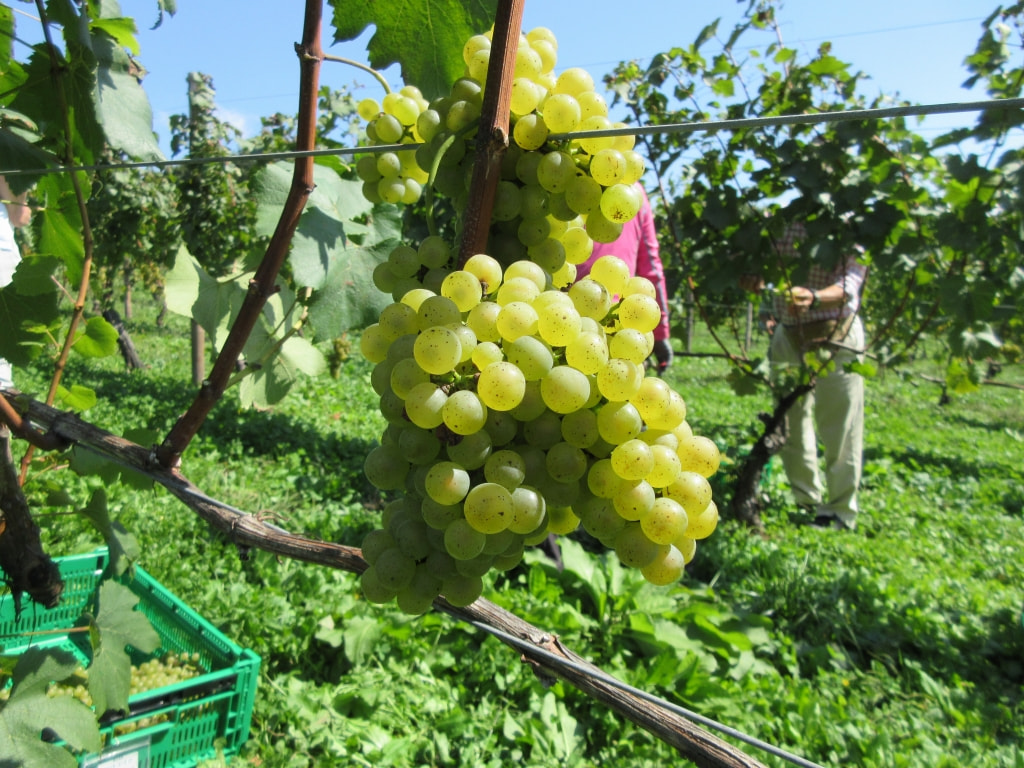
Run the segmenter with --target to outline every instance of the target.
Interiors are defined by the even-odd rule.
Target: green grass
[[[763,484],[765,536],[726,520],[700,547],[683,583],[670,589],[651,588],[609,559],[566,544],[567,569],[558,573],[540,556],[495,582],[485,595],[562,639],[567,645],[627,682],[825,766],[1024,766],[1024,631],[1021,624],[1024,535],[1024,415],[1020,391],[990,387],[940,407],[938,386],[889,373],[868,383],[863,515],[856,533],[808,529],[791,523],[792,501],[781,469],[773,464]],[[111,508],[141,541],[144,568],[241,644],[255,649],[264,660],[251,741],[233,764],[271,767],[355,765],[394,766],[662,766],[679,761],[672,750],[562,683],[546,686],[501,643],[439,614],[413,619],[360,600],[354,576],[256,553],[241,561],[234,545],[161,490],[141,491],[118,485],[108,489]],[[376,520],[381,500],[361,476],[362,459],[383,428],[365,362],[354,357],[343,364],[340,379],[305,380],[278,409],[241,413],[231,400],[220,403],[184,458],[183,472],[205,492],[243,509],[272,511],[289,530],[355,545]],[[191,398],[187,327],[178,317],[157,329],[145,316],[129,326],[148,370],[127,374],[116,359],[69,367],[68,381],[96,388],[101,400],[85,417],[114,432],[145,426],[163,435]],[[717,501],[727,509],[731,475],[756,436],[756,414],[770,405],[765,397],[736,398],[724,383],[725,367],[718,359],[679,359],[669,377],[688,402],[692,426],[719,441],[730,459],[716,480]],[[76,519],[45,508],[40,520],[52,555],[96,547],[97,535]],[[53,472],[82,507],[99,479]],[[26,391],[45,391],[42,365],[17,380]],[[773,766],[786,763],[747,746],[752,755]],[[1021,383],[1021,370],[1007,367],[1001,377]]]

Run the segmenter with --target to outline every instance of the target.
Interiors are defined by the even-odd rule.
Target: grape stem
[[[392,92],[389,84],[382,74],[376,70],[355,60],[340,56],[324,53],[321,58],[325,61],[330,61],[350,65],[367,73],[374,77],[381,85],[388,95]]]

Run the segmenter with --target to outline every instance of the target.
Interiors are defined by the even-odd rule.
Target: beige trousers
[[[837,517],[850,528],[855,527],[858,510],[857,496],[862,472],[864,407],[864,381],[861,375],[844,370],[845,365],[861,358],[854,350],[863,350],[864,332],[860,318],[855,318],[842,344],[844,349],[835,350],[833,370],[819,377],[814,388],[792,406],[787,415],[788,437],[780,455],[797,504],[815,506],[817,513]],[[772,364],[781,368],[800,364],[803,354],[794,335],[777,326],[771,345]],[[824,459],[824,488],[821,481],[820,461]],[[819,354],[824,355],[834,350],[826,346]],[[819,458],[819,439],[824,450]]]

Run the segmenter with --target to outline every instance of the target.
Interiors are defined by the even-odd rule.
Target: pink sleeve
[[[637,215],[640,231],[636,269],[636,275],[650,280],[655,288],[657,301],[662,311],[661,321],[654,331],[654,337],[659,340],[669,338],[669,312],[667,298],[667,291],[663,265],[660,258],[660,251],[653,212],[647,194],[641,189],[643,198],[640,210]]]

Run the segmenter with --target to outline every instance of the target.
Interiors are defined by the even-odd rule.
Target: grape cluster
[[[679,580],[699,541],[714,531],[719,515],[708,480],[721,460],[715,442],[691,432],[684,399],[663,380],[645,373],[661,311],[650,280],[632,275],[623,260],[610,254],[594,261],[589,276],[576,281],[576,266],[590,258],[594,241],[612,242],[638,210],[639,197],[633,184],[644,171],[630,139],[548,141],[549,134],[610,126],[606,106],[586,71],[573,69],[554,75],[555,37],[542,27],[520,38],[512,96],[513,142],[505,159],[489,233],[488,250],[457,264],[453,247],[439,234],[396,247],[374,273],[375,285],[394,299],[361,335],[360,352],[374,364],[371,380],[388,426],[363,465],[367,480],[391,497],[383,509],[381,525],[366,536],[361,546],[368,567],[361,577],[362,594],[373,603],[391,602],[410,615],[424,613],[439,594],[455,605],[467,605],[481,594],[486,573],[515,568],[527,547],[581,528],[656,585]],[[415,91],[402,92],[387,105],[362,104],[370,142],[423,141],[412,156],[436,191],[463,206],[471,170],[467,141],[480,115],[480,95],[490,49],[489,37],[478,34],[465,45],[466,74],[446,97],[434,101],[413,120]],[[396,200],[398,183],[388,198],[384,177],[360,169],[368,200]]]

